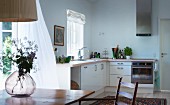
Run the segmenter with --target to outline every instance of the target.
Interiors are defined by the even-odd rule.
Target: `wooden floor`
[[[167,105],[170,105],[170,92],[156,92],[152,93],[139,93],[138,92],[137,97],[152,98],[166,98],[167,100]],[[109,96],[115,96],[115,93],[105,92],[96,97],[103,97],[111,95]],[[89,103],[85,103],[82,105],[89,105]]]

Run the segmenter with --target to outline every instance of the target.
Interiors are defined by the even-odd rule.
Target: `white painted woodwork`
[[[87,65],[81,66],[81,89],[84,90],[90,90],[91,89],[96,90],[96,85],[95,87],[94,81],[97,81],[96,75],[95,75],[97,70],[95,68],[94,64],[91,64]]]
[[[160,73],[161,78],[159,79],[161,79],[160,82],[161,83],[160,86],[161,90],[170,90],[170,84],[169,80],[170,72],[169,67],[170,69],[170,46],[169,48],[170,43],[169,38],[170,40],[170,19],[161,19],[160,22],[160,36],[161,34],[160,38],[161,36],[160,41],[160,62],[161,66]]]
[[[103,63],[90,64],[81,66],[81,89],[84,90],[94,90],[96,91],[101,89],[105,87],[106,85],[106,68],[105,70],[106,63],[104,62],[105,63],[101,62]]]
[[[131,75],[131,66],[122,66],[124,65],[120,66],[119,65],[117,66],[110,65],[110,74],[114,74],[123,75]]]
[[[119,78],[122,77],[123,77],[123,81],[126,82],[131,82],[131,76],[121,75],[110,75],[110,86],[117,86],[119,81]]]
[[[59,66],[57,69],[58,73],[57,71],[58,74],[55,75],[57,76],[52,78],[57,78],[58,76],[59,88],[62,89],[70,89],[71,87],[70,86],[71,82],[70,78],[71,80],[71,71],[70,67],[64,66]]]
[[[131,67],[132,63],[133,62],[121,62],[117,61],[115,62],[110,62],[110,65],[117,65],[115,66],[122,65],[130,65]],[[132,60],[134,59],[129,59]]]
[[[110,62],[110,86],[117,86],[118,82],[119,78],[118,80],[119,77],[123,77],[123,81],[127,82],[131,82],[131,67],[132,63],[130,62]]]

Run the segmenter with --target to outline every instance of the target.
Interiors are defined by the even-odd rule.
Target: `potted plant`
[[[127,46],[127,47],[124,48],[124,53],[126,57],[126,59],[130,59],[130,57],[132,54],[132,49],[131,48]]]
[[[28,41],[26,37],[22,40],[11,40],[12,44],[13,52],[10,54],[4,54],[5,57],[9,58],[13,65],[13,67],[12,69],[16,70],[7,78],[5,84],[5,88],[8,94],[12,95],[13,96],[27,96],[32,95],[36,87],[36,84],[34,80],[30,75],[30,71],[33,70],[33,72],[35,72],[39,69],[38,68],[36,61],[37,58],[36,53],[38,51],[38,47],[37,44],[33,43],[36,41]]]

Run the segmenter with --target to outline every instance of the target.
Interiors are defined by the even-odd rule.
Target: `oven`
[[[149,62],[139,61],[141,62],[137,61],[139,62],[134,62],[132,63],[131,80],[132,83],[138,82],[140,84],[153,84],[153,62]]]

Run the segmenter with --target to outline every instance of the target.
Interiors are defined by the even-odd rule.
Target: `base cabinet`
[[[84,90],[92,90],[96,91],[104,87],[105,85],[106,87],[106,76],[104,75],[106,75],[105,71],[106,73],[105,65],[106,67],[106,63],[104,62],[100,63],[92,64],[90,64],[82,66],[81,67],[81,89]]]
[[[79,66],[76,66],[70,67],[70,64],[57,64],[58,70],[57,68],[58,73],[57,75],[59,80],[59,84],[61,89],[72,89],[72,81],[77,83],[78,85],[78,89],[87,90],[92,90],[96,91],[101,89],[106,86],[117,86],[119,77],[123,77],[123,81],[130,82],[134,82],[130,80],[132,80],[132,76],[134,78],[141,77],[143,80],[144,76],[143,77],[144,72],[146,76],[147,73],[146,70],[152,70],[153,72],[154,67],[150,68],[146,67],[144,68],[142,65],[142,69],[138,67],[137,68],[134,64],[132,65],[133,62],[127,61],[112,61],[108,62],[95,62],[88,64],[85,65],[83,64]],[[139,87],[149,87],[153,88],[153,83],[151,84],[139,84]],[[141,76],[141,72],[138,71],[142,70],[143,73]],[[144,63],[145,66],[146,66],[146,63]],[[136,74],[139,73],[139,75]]]
[[[127,76],[119,75],[110,75],[110,86],[117,86],[119,81],[119,78],[122,77],[123,77],[123,81],[126,82],[131,82],[131,76]]]
[[[110,86],[117,86],[119,78],[122,77],[123,77],[123,81],[127,82],[131,82],[131,67],[132,63],[130,62],[110,62],[110,75],[109,73],[110,77]]]
[[[81,90],[91,90],[91,89],[95,90],[96,88],[95,84],[94,84],[97,79],[96,80],[96,75],[95,75],[97,71],[95,68],[96,67],[92,64],[87,65],[81,66]]]

